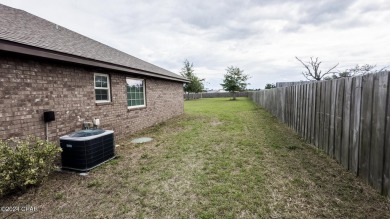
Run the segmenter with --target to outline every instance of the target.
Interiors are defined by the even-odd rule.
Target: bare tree
[[[310,61],[305,63],[300,59],[298,57],[294,57],[307,69],[307,72],[302,72],[306,79],[311,80],[316,80],[318,81],[323,79],[325,75],[333,74],[332,70],[334,70],[339,64],[339,63],[334,66],[325,72],[324,73],[319,69],[320,65],[322,62],[318,60],[318,57],[313,60],[313,57],[310,57]]]

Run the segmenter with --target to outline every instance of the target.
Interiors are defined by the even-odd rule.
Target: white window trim
[[[106,103],[111,102],[111,98],[110,85],[110,78],[108,74],[96,73],[94,73],[94,83],[95,103]],[[108,100],[96,100],[96,89],[107,89],[108,91]],[[103,76],[107,77],[107,86],[108,84],[107,88],[97,87],[96,86],[96,76]]]
[[[135,80],[143,81],[143,94],[144,104],[142,105],[132,106],[128,106],[127,103],[128,105],[127,100],[128,102],[127,95],[127,81],[126,84],[126,103],[128,109],[142,108],[146,107],[146,94],[145,90],[146,88],[145,83],[145,79],[135,78],[126,77],[126,79]]]

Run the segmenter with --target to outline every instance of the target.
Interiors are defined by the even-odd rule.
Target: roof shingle
[[[186,79],[176,74],[113,48],[63,27],[27,12],[0,4],[0,39],[18,43],[43,49],[68,54],[99,61],[148,72],[153,73],[171,78],[185,81]]]

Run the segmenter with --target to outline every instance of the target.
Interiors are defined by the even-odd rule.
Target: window
[[[110,102],[110,87],[109,76],[106,74],[95,73],[94,77],[95,95],[95,100],[97,103],[104,102]]]
[[[127,87],[127,102],[128,108],[131,108],[142,107],[146,106],[145,101],[145,91],[144,80],[142,79],[134,79],[128,78],[126,79]]]

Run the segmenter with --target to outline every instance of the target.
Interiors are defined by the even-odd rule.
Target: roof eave
[[[40,48],[28,45],[22,44],[0,39],[0,51],[4,51],[11,52],[39,57],[68,62],[97,67],[132,73],[159,78],[175,81],[186,83],[190,82],[188,79],[182,78],[171,77],[166,75],[159,74],[154,72],[150,72],[138,69],[128,67],[101,61],[77,56],[59,52]]]

